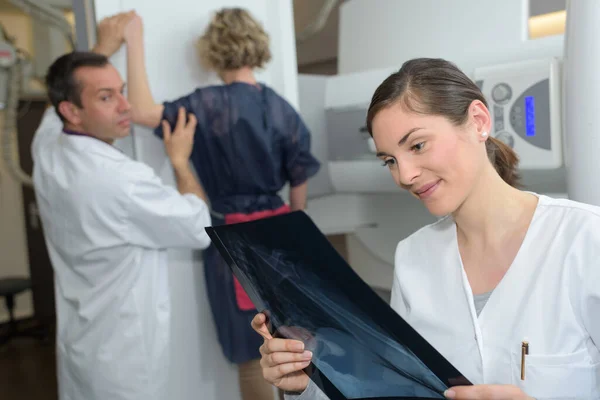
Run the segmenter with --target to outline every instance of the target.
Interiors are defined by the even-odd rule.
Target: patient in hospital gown
[[[254,68],[261,68],[270,60],[269,37],[259,24],[245,9],[226,8],[218,11],[199,41],[200,53],[207,67],[218,73],[225,84],[199,88],[175,100],[159,104],[153,101],[146,76],[143,54],[143,38],[140,18],[133,20],[126,35],[129,75],[128,92],[135,122],[155,129],[156,136],[163,137],[161,121],[165,120],[174,127],[180,108],[197,118],[194,147],[191,160],[210,201],[213,225],[239,223],[303,209],[306,201],[307,181],[318,172],[320,165],[310,152],[310,133],[296,110],[269,86],[256,80],[253,73]],[[273,391],[271,386],[263,380],[259,363],[262,338],[250,327],[256,308],[212,245],[203,254],[207,292],[220,343],[225,357],[231,362],[239,365],[242,400],[268,399]],[[289,207],[278,194],[288,182],[290,186],[290,202]]]

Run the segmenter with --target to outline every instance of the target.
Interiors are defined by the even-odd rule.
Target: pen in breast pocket
[[[522,342],[521,351],[521,380],[525,380],[525,356],[528,355],[529,351],[529,345],[528,341],[524,341]]]

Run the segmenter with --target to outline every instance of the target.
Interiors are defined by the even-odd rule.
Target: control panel
[[[475,69],[474,79],[486,98],[493,122],[491,135],[500,140],[515,150],[520,160],[519,165],[521,169],[554,169],[563,166],[561,124],[560,63],[558,59],[528,61]]]

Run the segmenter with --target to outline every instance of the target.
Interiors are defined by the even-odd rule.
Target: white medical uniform
[[[402,317],[474,384],[511,384],[519,386],[526,394],[537,399],[600,399],[600,208],[562,199],[554,199],[541,195],[532,221],[520,250],[505,276],[489,297],[479,316],[476,315],[472,292],[463,267],[457,244],[456,225],[450,216],[423,228],[401,242],[397,246],[391,305]],[[302,395],[286,398],[311,399],[326,399],[312,382]],[[525,358],[525,379],[521,381],[521,343],[529,341],[529,354]]]
[[[203,228],[211,223],[206,203],[193,194],[180,195],[174,188],[163,185],[151,168],[130,158],[111,145],[90,137],[62,134],[62,123],[53,109],[47,109],[32,146],[34,165],[34,185],[50,258],[54,269],[57,317],[57,345],[59,396],[60,400],[164,400],[169,368],[169,330],[170,308],[166,249],[175,247],[206,248],[210,241]]]

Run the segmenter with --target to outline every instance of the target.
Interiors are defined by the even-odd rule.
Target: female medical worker
[[[399,243],[396,252],[391,306],[475,385],[449,388],[444,396],[454,399],[600,399],[600,208],[518,190],[517,158],[511,149],[490,136],[492,123],[485,99],[476,85],[450,62],[437,59],[413,59],[384,81],[375,92],[368,113],[367,124],[376,144],[378,155],[398,185],[420,200],[431,213],[442,218],[432,225],[426,226]],[[266,327],[264,314],[258,314],[252,324],[265,340],[261,347],[263,372],[267,381],[289,392],[301,393],[286,398],[317,399],[327,398],[302,371],[310,362],[311,354],[303,352],[303,342],[272,338]],[[521,347],[526,340],[530,350],[524,357],[524,372],[521,367]]]
[[[310,154],[310,134],[297,112],[281,97],[266,85],[256,81],[253,70],[266,64],[270,60],[269,37],[260,25],[246,10],[225,8],[216,13],[199,42],[200,55],[207,67],[217,72],[225,84],[201,88],[175,101],[158,104],[152,99],[145,70],[141,19],[137,16],[127,28],[126,39],[128,50],[128,91],[135,122],[154,128],[157,135],[162,137],[161,118],[174,125],[180,105],[196,116],[197,122],[194,147],[191,158],[214,211],[224,216],[213,216],[213,224],[242,222],[305,208],[307,180],[319,170],[319,162]],[[244,400],[265,400],[273,397],[273,388],[262,379],[259,348],[262,338],[251,329],[251,320],[257,311],[215,248],[211,246],[203,253],[208,296],[222,349],[228,361],[238,364],[242,396]],[[277,194],[287,182],[291,184],[289,207]]]

